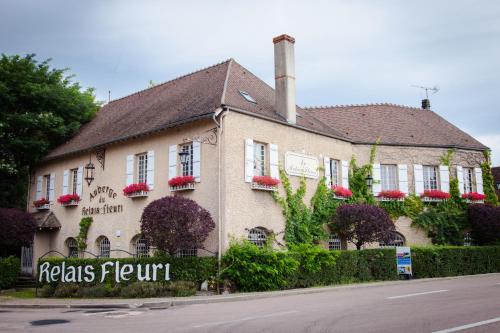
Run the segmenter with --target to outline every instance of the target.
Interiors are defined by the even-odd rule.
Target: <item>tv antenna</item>
[[[411,85],[412,87],[419,88],[423,90],[425,90],[426,98],[427,99],[429,99],[429,90],[433,94],[437,93],[440,89],[438,86],[430,87],[421,86],[417,85]]]

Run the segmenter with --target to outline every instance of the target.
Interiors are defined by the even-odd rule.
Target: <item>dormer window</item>
[[[257,104],[256,100],[247,92],[239,90],[240,95],[247,101],[252,103]]]

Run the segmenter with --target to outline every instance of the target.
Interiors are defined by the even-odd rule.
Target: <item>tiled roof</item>
[[[222,105],[226,105],[238,111],[280,122],[286,123],[285,119],[274,110],[274,89],[232,59],[186,75],[113,101],[102,107],[93,120],[83,126],[78,133],[67,142],[51,151],[45,159],[49,159],[78,152],[162,130],[186,122],[211,117],[216,109]],[[303,109],[297,106],[297,126],[303,128],[347,141],[373,143],[380,135],[384,144],[432,145],[451,147],[457,146],[474,149],[486,149],[486,147],[439,116],[431,111],[388,104],[331,107]],[[240,91],[248,92],[258,103],[248,102],[241,96]]]
[[[431,110],[417,108],[386,103],[379,104],[355,105],[308,108],[304,109],[317,118],[337,130],[354,143],[374,143],[379,137],[381,144],[450,147],[480,150],[484,150],[488,148],[472,137],[456,127]]]
[[[61,228],[61,224],[55,215],[52,211],[46,210],[48,211],[43,211],[32,213],[32,215],[37,223],[37,228],[50,230],[51,229],[59,229]]]

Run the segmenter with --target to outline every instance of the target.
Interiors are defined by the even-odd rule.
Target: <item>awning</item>
[[[49,211],[44,211],[33,213],[32,214],[36,221],[38,230],[58,230],[61,228],[61,224],[53,212],[48,210]]]

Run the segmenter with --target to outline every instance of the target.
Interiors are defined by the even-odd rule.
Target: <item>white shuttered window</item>
[[[439,189],[438,182],[438,170],[437,166],[423,166],[423,174],[424,190],[437,190]]]
[[[147,175],[148,157],[147,153],[137,154],[137,182],[140,183],[147,183]]]
[[[463,193],[469,193],[474,192],[473,187],[474,171],[473,168],[463,168]]]
[[[387,191],[396,190],[398,189],[397,170],[397,166],[395,165],[388,165],[384,164],[382,165],[381,166],[381,179],[382,191]]]
[[[256,176],[264,176],[265,174],[266,160],[266,148],[265,144],[261,143],[254,143],[253,148],[254,146],[254,170],[253,175]]]

